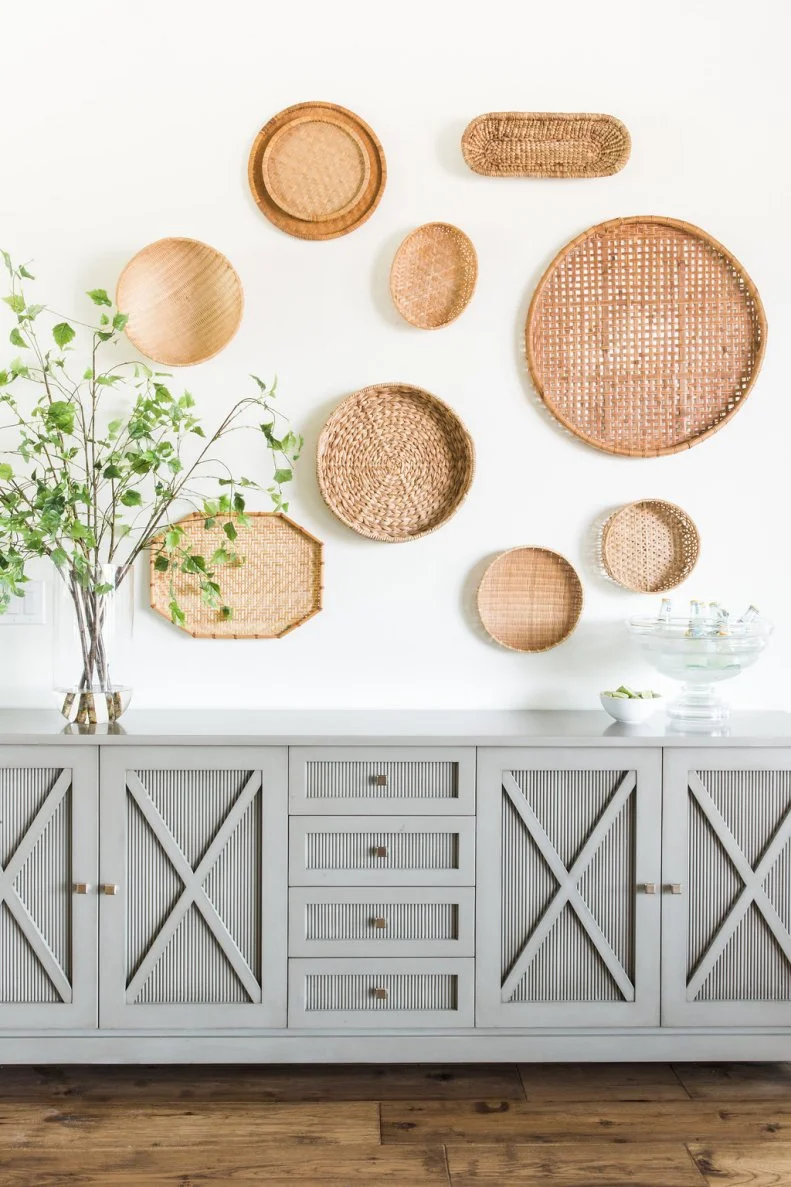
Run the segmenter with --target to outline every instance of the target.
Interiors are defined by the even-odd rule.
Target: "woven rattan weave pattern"
[[[488,634],[497,642],[508,649],[526,652],[541,652],[553,648],[568,638],[576,626],[582,610],[583,590],[579,577],[569,562],[556,552],[541,547],[518,547],[498,555],[486,569],[478,590],[477,601],[481,621]]]
[[[219,610],[204,604],[196,582],[180,572],[159,572],[154,566],[156,551],[151,551],[150,594],[152,608],[170,621],[171,579],[176,599],[186,615],[185,631],[197,638],[236,639],[281,637],[314,616],[322,608],[322,585],[323,545],[315,537],[282,513],[251,512],[249,527],[239,527],[235,548],[240,561],[218,567],[216,571],[224,602],[233,609],[233,617],[224,620]],[[195,513],[178,522],[193,546],[202,555],[211,556],[215,549],[230,547],[221,522],[210,528],[205,528],[205,516]]]
[[[602,529],[601,550],[603,567],[612,580],[634,592],[657,593],[666,592],[681,584],[691,573],[699,557],[700,539],[696,526],[688,514],[679,507],[663,500],[648,499],[631,503],[620,508],[611,515]]]
[[[526,324],[526,354],[531,377],[546,406],[565,427],[593,447],[612,453],[634,456],[656,456],[681,451],[710,436],[735,414],[756,380],[766,345],[766,319],[756,287],[732,255],[705,232],[681,221],[654,216],[615,219],[591,228],[567,245],[547,269],[533,296]]]
[[[470,238],[455,226],[445,223],[429,223],[417,228],[407,236],[398,248],[391,268],[390,289],[393,302],[404,319],[412,325],[424,329],[440,328],[455,320],[465,309],[473,295],[478,269],[476,252]]]
[[[474,447],[466,428],[450,407],[426,391],[406,384],[391,383],[367,387],[346,398],[333,412],[321,432],[317,453],[317,473],[321,493],[331,510],[345,524],[368,539],[394,543],[417,539],[436,529],[455,513],[469,490],[474,474]]]
[[[467,164],[474,172],[491,177],[578,178],[607,176],[619,171],[628,162],[631,146],[630,135],[623,123],[610,115],[583,113],[494,112],[479,116],[469,124],[462,136],[462,153]]]

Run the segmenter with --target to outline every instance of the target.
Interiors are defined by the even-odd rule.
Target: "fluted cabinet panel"
[[[306,840],[306,865],[308,870],[377,870],[381,869],[428,870],[449,870],[458,868],[458,836],[449,832],[372,832],[355,830],[348,832],[331,832],[317,831],[308,833]],[[378,849],[385,849],[386,853],[379,856]]]
[[[345,798],[386,800],[403,798],[416,799],[455,799],[458,795],[458,767],[455,762],[417,761],[375,761],[309,761],[306,765],[306,796],[312,800]]]
[[[379,1011],[383,1013],[395,1010],[441,1011],[455,1009],[457,1001],[457,979],[454,975],[377,973],[373,975],[336,974],[310,975],[306,976],[306,1009],[311,1012],[324,1011]]]
[[[458,935],[458,906],[454,903],[331,903],[315,902],[308,904],[306,912],[306,939],[310,941],[323,940],[417,940],[455,939]]]
[[[592,944],[588,935],[571,909],[566,906],[516,988],[508,1000],[512,1002],[599,1002],[604,1001],[623,1002],[623,996]]]
[[[0,1018],[3,1004],[28,1004],[61,1003],[62,999],[36,957],[29,943],[5,904],[0,902]]]
[[[250,997],[224,956],[215,937],[194,904],[182,920],[154,968],[135,999],[138,1004],[207,1005],[250,1002]]]

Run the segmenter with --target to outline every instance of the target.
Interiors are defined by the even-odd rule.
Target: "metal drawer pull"
[[[673,883],[666,886],[666,890],[670,893],[674,895],[681,895],[683,892],[682,888],[682,884],[678,883]]]
[[[387,989],[379,987],[373,988],[373,995],[378,999],[386,999],[388,995]]]
[[[374,856],[381,858],[388,856],[388,852],[386,846],[376,846],[373,851]]]
[[[379,786],[387,786],[387,776],[383,774],[375,774],[372,780],[374,785]]]
[[[648,882],[638,886],[638,890],[647,895],[657,895],[657,884],[653,882]]]
[[[91,888],[91,884],[87,883],[75,883],[74,888],[74,893],[78,895],[86,895],[90,892]]]
[[[386,922],[385,918],[381,917],[376,917],[373,921],[373,926],[376,928],[382,929],[386,928]]]
[[[99,888],[101,894],[108,896],[115,896],[119,891],[119,886],[116,884],[101,884]]]

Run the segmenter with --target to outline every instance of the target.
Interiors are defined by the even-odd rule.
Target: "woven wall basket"
[[[699,557],[700,539],[696,526],[687,513],[674,504],[661,500],[641,500],[620,508],[607,520],[602,531],[601,549],[603,567],[612,580],[634,592],[659,593],[673,589],[684,581],[692,571]]]
[[[185,631],[196,638],[235,639],[279,638],[304,623],[321,609],[323,553],[322,543],[284,514],[252,512],[250,528],[239,527],[234,547],[239,561],[216,568],[216,578],[221,587],[223,601],[234,610],[231,620],[223,619],[219,610],[207,606],[202,600],[197,584],[182,573],[158,572],[154,567],[155,549],[151,549],[150,594],[152,609],[170,621],[171,579],[174,583],[176,599],[186,615]],[[231,547],[220,520],[210,529],[205,528],[205,516],[195,513],[183,518],[179,523],[197,552],[209,558],[218,547]]]
[[[592,446],[611,453],[647,457],[679,452],[710,436],[735,414],[753,385],[765,351],[766,319],[755,285],[731,254],[702,230],[674,219],[647,216],[612,220],[588,230],[566,246],[547,269],[533,296],[526,324],[526,354],[531,377],[545,405],[568,430]]]
[[[455,513],[467,494],[474,475],[474,445],[465,427],[450,407],[427,392],[409,385],[393,383],[368,387],[348,397],[336,408],[323,428],[318,444],[317,469],[320,491],[331,510],[345,524],[368,539],[394,543],[417,539],[438,528]]]
[[[292,106],[275,115],[260,131],[251,149],[248,166],[249,184],[257,205],[270,221],[289,234],[309,240],[327,240],[357,229],[371,214],[381,199],[386,180],[386,163],[382,146],[369,126],[350,110],[329,103],[311,102]]]
[[[407,322],[419,328],[433,329],[448,325],[464,311],[474,292],[478,269],[476,252],[469,237],[453,225],[439,222],[426,224],[417,228],[402,242],[393,260],[390,277],[390,290],[395,306]]]
[[[570,178],[602,177],[621,170],[628,160],[631,148],[630,134],[624,124],[609,114],[500,112],[479,116],[468,125],[462,137],[462,151],[466,162],[473,171],[491,177]]]
[[[142,249],[127,264],[118,281],[116,299],[117,308],[129,316],[125,334],[141,353],[156,362],[170,366],[192,365],[208,360],[225,348],[238,330],[243,312],[243,290],[238,274],[225,256],[214,248],[193,239],[167,238],[155,242]]]
[[[506,648],[523,652],[540,652],[548,650],[563,642],[574,630],[581,614],[583,602],[582,584],[575,570],[565,558],[551,550],[535,547],[519,547],[500,554],[488,567],[480,584],[477,597],[478,609],[483,626],[493,639]]]

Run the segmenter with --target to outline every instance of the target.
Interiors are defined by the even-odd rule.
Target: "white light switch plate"
[[[46,623],[45,583],[41,580],[37,581],[30,580],[25,586],[24,596],[12,598],[8,608],[4,614],[0,614],[0,626],[41,625]]]

